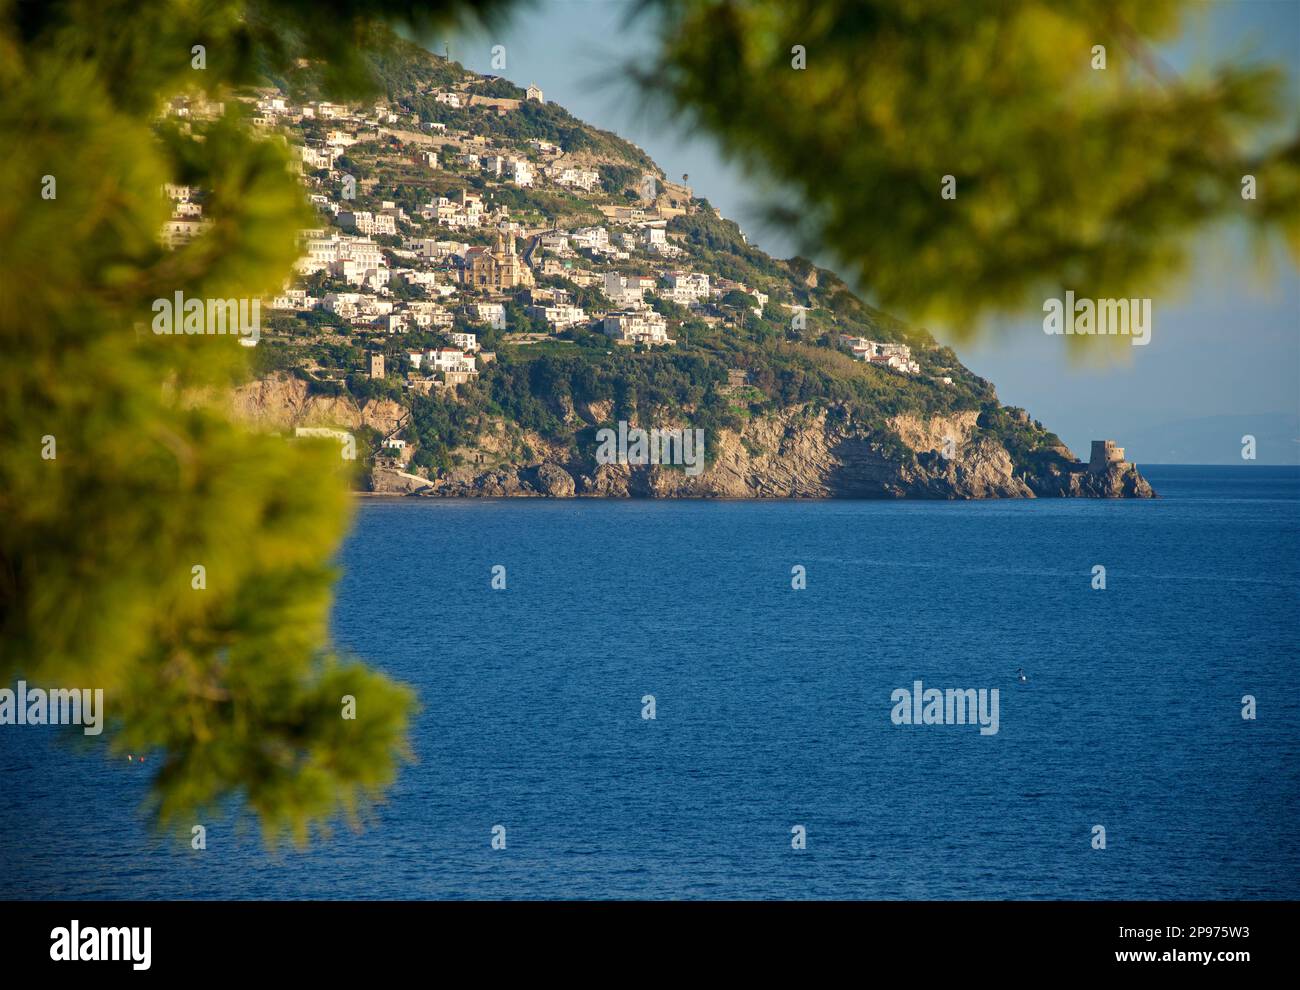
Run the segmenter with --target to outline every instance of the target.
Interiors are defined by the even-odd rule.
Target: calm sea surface
[[[423,706],[411,740],[416,757],[361,834],[342,829],[307,853],[266,854],[248,823],[209,821],[206,852],[159,840],[138,816],[148,781],[138,765],[74,753],[51,728],[0,727],[0,898],[1300,898],[1300,471],[1292,468],[1143,467],[1163,498],[1157,501],[824,502],[364,501],[343,554],[334,623],[339,643],[417,689]],[[933,688],[999,688],[1000,731],[985,737],[974,726],[893,725],[890,693],[919,679]],[[506,566],[508,589],[490,589],[492,566]],[[807,590],[791,590],[792,566],[807,568]],[[806,826],[807,849],[791,849],[793,825]],[[489,848],[496,824],[506,826],[507,849]],[[1240,717],[1246,694],[1257,698],[1258,719]],[[642,719],[642,696],[655,696],[657,719]],[[1106,567],[1106,590],[1090,587],[1095,564]],[[1106,849],[1092,849],[1093,826],[1105,826]]]

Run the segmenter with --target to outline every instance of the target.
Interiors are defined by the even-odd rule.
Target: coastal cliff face
[[[693,476],[680,466],[574,463],[570,452],[529,433],[522,438],[532,457],[520,458],[503,423],[488,424],[477,445],[456,450],[460,466],[427,476],[378,463],[369,476],[369,489],[377,494],[447,497],[779,498],[911,498],[956,499],[1058,497],[1149,498],[1155,494],[1133,465],[1119,462],[1104,472],[1087,471],[1068,451],[1034,470],[1017,468],[1005,446],[980,431],[975,410],[942,416],[899,415],[888,421],[889,434],[882,435],[829,410],[805,405],[750,419],[741,431],[723,430],[713,437],[703,469]],[[259,428],[288,432],[299,426],[326,426],[353,430],[368,427],[384,434],[398,426],[407,409],[388,398],[357,403],[350,397],[314,396],[302,380],[281,375],[249,383],[231,393],[230,408],[238,417]],[[583,405],[571,414],[594,425],[609,420],[609,403]]]
[[[889,424],[910,450],[904,450],[854,424],[838,422],[826,411],[803,407],[751,420],[741,432],[723,430],[715,439],[706,467],[695,476],[678,466],[580,465],[565,462],[562,451],[552,451],[532,464],[463,465],[429,479],[422,487],[413,475],[377,466],[371,480],[374,492],[447,497],[852,498],[916,498],[953,499],[1060,497],[1154,497],[1154,492],[1131,465],[1117,465],[1103,475],[1056,465],[1035,474],[1017,470],[1008,451],[995,440],[978,434],[975,412],[925,419],[898,416]]]
[[[261,429],[288,431],[300,426],[325,427],[353,430],[366,426],[385,434],[396,427],[406,410],[402,405],[390,399],[375,399],[359,403],[350,396],[332,396],[312,395],[306,382],[288,375],[278,374],[251,382],[233,391],[229,396],[228,407],[232,415]]]

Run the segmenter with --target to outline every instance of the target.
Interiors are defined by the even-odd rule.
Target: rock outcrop
[[[706,467],[694,475],[681,466],[609,464],[559,464],[554,458],[524,465],[461,466],[437,476],[417,494],[446,497],[763,498],[911,498],[956,499],[1060,497],[1154,497],[1154,492],[1132,465],[1117,465],[1105,473],[1092,473],[1065,451],[1037,473],[1017,468],[1009,452],[995,439],[979,432],[974,411],[946,417],[899,416],[889,422],[887,431],[872,431],[823,409],[797,407],[751,420],[742,431],[721,431],[715,438]]]
[[[1084,470],[1063,471],[1054,465],[1043,472],[1029,479],[1035,496],[1044,497],[1155,498],[1156,494],[1148,482],[1139,473],[1135,465],[1125,462],[1110,466],[1103,472]]]
[[[532,470],[530,479],[537,490],[546,496],[555,497],[572,497],[575,492],[575,480],[564,468],[548,462],[540,465]]]
[[[421,493],[432,485],[427,478],[383,466],[376,466],[370,476],[369,490],[375,494],[404,495]]]
[[[528,432],[521,438],[534,457],[526,463],[513,462],[511,432],[500,420],[487,422],[474,447],[456,448],[459,466],[425,477],[380,464],[371,472],[368,488],[375,493],[442,497],[755,498],[911,498],[956,499],[1059,497],[1148,498],[1156,495],[1134,466],[1122,461],[1095,472],[1061,447],[1032,469],[1017,467],[1006,447],[980,429],[976,411],[928,417],[902,413],[876,429],[852,421],[842,410],[804,405],[753,418],[740,431],[724,430],[712,437],[707,460],[695,474],[681,466],[566,463],[567,452]],[[299,426],[371,427],[383,434],[395,428],[407,411],[389,398],[357,403],[351,398],[312,395],[305,381],[282,373],[237,389],[229,400],[235,415],[262,428],[286,431]],[[591,426],[608,420],[610,402],[566,408],[565,413]]]
[[[394,428],[406,413],[405,407],[390,399],[374,399],[359,404],[350,396],[312,395],[306,381],[283,372],[244,385],[230,392],[229,405],[232,415],[259,428],[285,431],[301,426],[324,426],[355,430],[365,425],[385,434]]]

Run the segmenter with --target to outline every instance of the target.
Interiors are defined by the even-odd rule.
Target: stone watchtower
[[[370,356],[370,370],[369,377],[372,379],[381,379],[385,377],[385,366],[384,355],[380,353],[372,353]]]
[[[1091,444],[1091,452],[1089,464],[1089,470],[1093,472],[1102,473],[1108,470],[1111,465],[1125,464],[1125,455],[1124,448],[1117,446],[1113,440],[1093,440]]]

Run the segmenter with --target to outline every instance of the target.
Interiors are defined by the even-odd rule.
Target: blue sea
[[[1220,899],[1300,897],[1300,625],[1300,469],[1149,466],[1142,469],[1163,497],[1154,501],[811,502],[362,500],[341,558],[334,625],[337,642],[419,691],[410,763],[360,833],[341,827],[309,851],[266,852],[248,820],[209,820],[206,851],[158,838],[141,817],[147,770],[105,757],[80,755],[51,728],[0,728],[0,898],[637,898]],[[920,680],[925,687],[1000,690],[998,733],[967,725],[894,725],[891,694]],[[490,588],[493,566],[506,567],[506,589]],[[506,849],[491,848],[495,825],[505,826]],[[1243,719],[1243,696],[1254,696],[1257,718]],[[792,589],[794,566],[806,569],[806,589]],[[1105,567],[1105,590],[1092,588],[1094,566]],[[795,826],[803,826],[807,848],[792,849]],[[654,696],[655,719],[643,719],[644,696]],[[1105,828],[1105,849],[1094,848],[1095,825]]]

